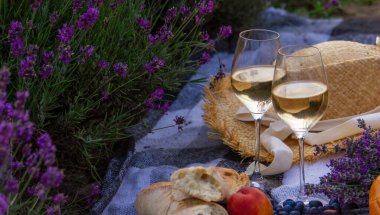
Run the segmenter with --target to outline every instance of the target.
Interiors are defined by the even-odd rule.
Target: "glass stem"
[[[256,138],[255,153],[255,157],[254,164],[255,162],[254,171],[252,175],[252,180],[259,181],[263,180],[260,169],[260,150],[261,146],[260,141],[260,132],[261,122],[261,118],[255,120],[256,134]]]
[[[300,184],[299,197],[300,199],[304,199],[306,197],[305,190],[305,180],[304,163],[304,137],[300,137],[302,138],[298,138],[299,146],[299,155],[300,167],[299,171],[300,175]]]

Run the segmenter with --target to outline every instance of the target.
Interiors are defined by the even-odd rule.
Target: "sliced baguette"
[[[192,167],[178,170],[172,174],[171,179],[172,187],[173,185],[172,195],[175,200],[182,200],[188,198],[197,198],[209,202],[213,201],[216,202],[225,202],[236,192],[241,188],[245,186],[249,186],[249,177],[244,173],[239,174],[235,171],[236,170],[218,167],[211,167],[207,168],[201,167]]]
[[[227,211],[223,207],[216,203],[212,203],[193,198],[180,201],[176,201],[172,198],[171,193],[171,186],[169,182],[159,182],[148,187],[138,193],[137,198],[135,202],[135,209],[139,215],[228,215]]]

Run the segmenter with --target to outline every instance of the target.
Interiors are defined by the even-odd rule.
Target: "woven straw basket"
[[[355,115],[371,110],[380,105],[380,46],[368,45],[353,42],[343,41],[331,41],[314,45],[320,49],[329,81],[329,106],[323,119],[331,119]],[[254,156],[254,144],[255,140],[254,127],[254,122],[244,122],[236,120],[234,117],[237,111],[242,105],[233,93],[230,83],[230,76],[224,78],[213,82],[213,88],[205,87],[204,120],[209,126],[219,133],[218,137],[226,144],[239,153],[245,158]],[[292,150],[294,155],[293,161],[298,162],[299,153],[297,141],[289,137],[284,141]],[[315,148],[305,144],[305,158],[308,162],[319,158],[314,155]],[[326,144],[328,151],[325,155],[335,152],[335,145],[339,144],[343,147],[342,140]],[[261,153],[261,159],[268,162],[272,161],[273,156],[263,149]]]

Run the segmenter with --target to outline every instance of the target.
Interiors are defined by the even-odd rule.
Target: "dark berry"
[[[310,201],[309,204],[310,207],[319,207],[324,205],[319,201],[317,200],[312,200],[314,201]]]
[[[311,207],[309,213],[314,214],[319,214],[319,211],[317,207]]]
[[[281,205],[276,205],[274,208],[274,210],[278,211],[279,210],[283,208]]]
[[[289,205],[285,205],[283,208],[286,212],[290,212],[292,209],[293,208]]]
[[[333,205],[332,205],[335,210],[339,211],[340,209],[340,204],[338,203],[333,203]]]
[[[293,210],[288,214],[291,215],[301,215],[301,212],[297,210]]]
[[[288,205],[292,207],[292,208],[295,207],[296,204],[294,200],[290,199],[288,199],[283,202],[283,206],[284,206]]]
[[[297,201],[296,203],[296,207],[295,205],[294,209],[299,211],[302,212],[304,208],[304,203],[300,201]]]
[[[277,214],[280,215],[289,215],[289,213],[285,211],[281,211]]]

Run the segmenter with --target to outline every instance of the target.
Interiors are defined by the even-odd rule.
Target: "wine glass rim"
[[[266,29],[247,29],[249,30],[245,30],[239,33],[239,37],[245,39],[243,40],[256,41],[271,41],[276,40],[280,38],[280,34],[278,32]],[[266,39],[257,39],[249,38],[245,36],[242,35],[248,32],[262,32],[273,33],[274,37],[273,37]]]
[[[282,47],[278,50],[278,54],[288,57],[309,57],[320,54],[320,49],[314,46],[310,45],[287,45]],[[289,54],[284,51],[285,49],[289,49],[290,48],[297,48],[299,49],[293,51],[297,51],[302,49],[309,48],[315,50],[313,53],[303,54],[298,54],[300,53],[294,54],[294,52]]]

